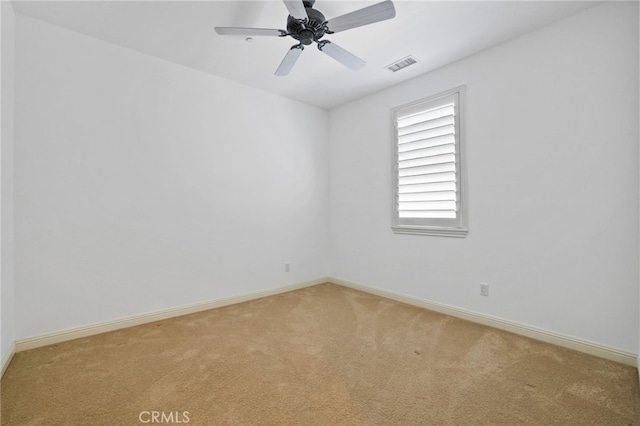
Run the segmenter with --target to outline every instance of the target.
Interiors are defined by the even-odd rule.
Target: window
[[[467,233],[465,221],[461,172],[461,106],[464,95],[464,86],[453,90],[393,109],[394,133],[394,198],[392,231],[396,233],[464,237]]]

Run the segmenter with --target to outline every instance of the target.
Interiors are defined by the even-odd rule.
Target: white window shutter
[[[395,176],[394,191],[394,232],[465,236],[466,230],[463,226],[460,169],[460,93],[463,87],[454,91],[394,109],[395,140],[394,145],[395,156],[394,163]]]

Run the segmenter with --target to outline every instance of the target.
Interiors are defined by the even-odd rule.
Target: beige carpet
[[[532,340],[512,334],[330,284],[325,284],[276,296],[55,345],[16,354],[1,383],[1,420],[3,425],[131,425],[167,423],[201,425],[640,425],[640,399],[637,372],[634,368]]]

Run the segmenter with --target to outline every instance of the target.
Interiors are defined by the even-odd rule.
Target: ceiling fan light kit
[[[274,36],[283,37],[290,36],[300,42],[290,48],[274,74],[278,76],[287,76],[306,46],[316,42],[319,50],[352,70],[358,70],[365,66],[366,62],[336,44],[326,40],[320,40],[327,34],[331,34],[389,19],[395,17],[395,9],[392,1],[388,0],[327,20],[321,12],[313,8],[315,0],[283,0],[289,13],[287,20],[287,30],[275,29],[230,27],[215,27],[215,31],[221,35],[264,36]]]

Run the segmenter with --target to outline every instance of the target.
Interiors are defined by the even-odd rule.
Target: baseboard
[[[152,322],[235,304],[270,296],[329,282],[401,302],[510,332],[596,356],[636,367],[640,366],[640,355],[623,351],[595,343],[502,319],[482,314],[373,287],[336,277],[322,277],[314,280],[214,300],[188,305],[80,327],[18,340],[12,343],[8,352],[2,360],[2,375],[9,365],[14,353],[71,340]]]
[[[329,282],[376,295],[393,300],[456,317],[510,332],[563,347],[571,349],[638,368],[640,361],[640,357],[636,354],[628,352],[553,332],[474,312],[397,293],[377,288],[335,277],[330,277]]]
[[[0,379],[2,378],[12,359],[16,351],[16,347],[15,342],[12,342],[6,354],[2,358],[0,368]]]
[[[240,295],[187,305],[110,321],[45,334],[15,341],[14,351],[19,352],[45,346],[125,328],[185,315],[253,300],[329,282],[329,277],[322,277],[314,280],[247,293]]]

